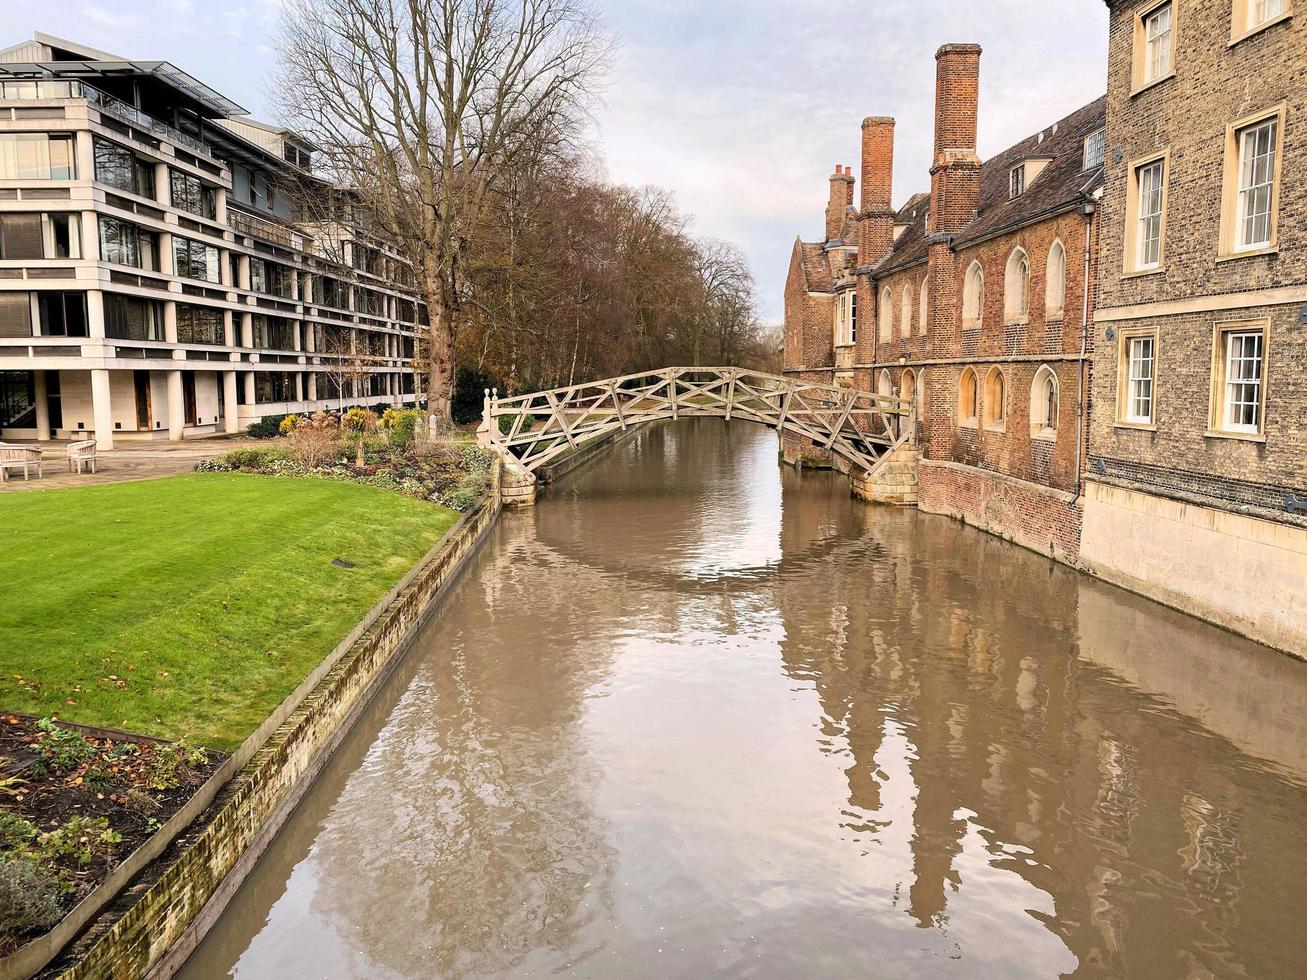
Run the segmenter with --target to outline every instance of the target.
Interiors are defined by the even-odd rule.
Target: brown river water
[[[1307,666],[947,519],[853,502],[841,477],[780,469],[774,432],[702,419],[654,427],[556,488],[532,512],[509,512],[181,974],[193,978],[668,977],[1307,977]]]

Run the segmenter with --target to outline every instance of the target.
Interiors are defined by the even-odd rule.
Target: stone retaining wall
[[[49,975],[67,978],[165,978],[173,975],[204,936],[362,710],[403,653],[412,637],[492,528],[500,511],[499,493],[492,493],[489,500],[464,516],[368,617],[371,621],[295,705],[284,705],[289,715],[254,753],[194,829],[178,842],[180,852],[162,872],[145,876],[128,890],[118,904],[65,952]]]

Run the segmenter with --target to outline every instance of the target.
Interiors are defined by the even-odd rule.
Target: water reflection
[[[774,436],[755,427],[702,421],[655,428],[555,492],[533,513],[510,516],[188,966],[187,976],[521,976],[562,971],[577,976],[1300,976],[1307,970],[1307,935],[1295,886],[1307,875],[1307,668],[948,520],[854,504],[834,477],[777,470]]]

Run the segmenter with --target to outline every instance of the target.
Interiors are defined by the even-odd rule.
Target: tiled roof
[[[1103,167],[1090,171],[1083,170],[1083,139],[1105,125],[1106,97],[1102,97],[1038,133],[1020,142],[982,163],[976,219],[954,237],[957,246],[1027,224],[1072,206],[1104,184]],[[928,209],[929,194],[915,194],[896,216],[895,223],[909,225],[896,241],[890,254],[875,269],[876,276],[885,275],[924,260],[928,250],[925,240]],[[1009,177],[1012,167],[1027,158],[1050,158],[1047,165],[1016,199],[1009,198]]]
[[[823,244],[798,242],[796,246],[800,249],[806,287],[808,292],[830,292],[832,288],[832,277],[830,265]]]
[[[955,239],[961,244],[1032,221],[1044,215],[1075,203],[1103,184],[1103,167],[1088,172],[1083,169],[1084,138],[1105,125],[1106,101],[1105,96],[1060,120],[1048,129],[1026,139],[985,162],[982,166],[977,217]],[[1009,177],[1011,169],[1022,159],[1048,157],[1050,162],[1016,199],[1009,199]]]

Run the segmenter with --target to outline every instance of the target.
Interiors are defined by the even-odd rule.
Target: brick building
[[[1094,242],[1101,185],[1105,102],[1097,100],[982,163],[977,153],[980,48],[973,45],[946,45],[938,51],[934,153],[928,194],[915,194],[896,210],[892,207],[894,120],[876,117],[863,121],[860,205],[852,210],[852,184],[841,183],[844,205],[838,226],[829,207],[826,244],[796,242],[786,306],[786,371],[916,400],[920,460],[917,468],[919,507],[952,515],[1068,562],[1077,561],[1080,529],[1080,483],[1084,467],[1088,359],[1093,337],[1086,327],[1093,312]],[[862,311],[857,332],[844,327],[845,309]],[[800,459],[800,446],[790,442],[785,457]]]
[[[1307,478],[1302,471],[1307,444],[1307,262],[1303,218],[1307,211],[1307,144],[1298,125],[1307,104],[1301,69],[1307,56],[1307,26],[1295,18],[1290,0],[1120,0],[1110,3],[1106,189],[1104,198],[1082,561],[1094,573],[1287,650],[1307,653]]]

